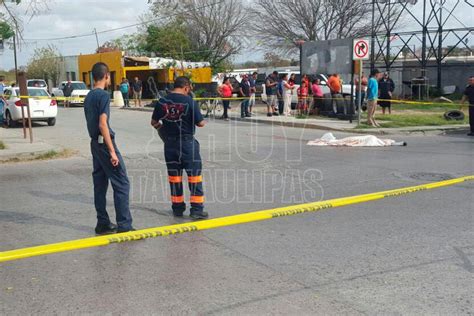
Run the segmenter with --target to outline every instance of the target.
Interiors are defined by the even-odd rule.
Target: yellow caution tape
[[[415,101],[410,100],[390,99],[377,99],[377,101],[387,101],[393,103],[405,104],[422,105],[454,106],[467,107],[470,105],[468,104],[455,103],[441,102]],[[18,98],[23,99],[39,99],[37,100],[45,99],[49,99],[59,101],[79,101],[83,102],[85,99],[85,97],[61,97],[39,96],[18,96]],[[193,99],[196,101],[207,101],[222,100],[237,101],[250,100],[250,97],[233,97],[229,98],[219,97],[197,97]],[[326,98],[317,98],[315,99],[324,100],[328,99],[331,100],[347,100],[344,98]],[[307,97],[299,98],[300,99],[311,100],[315,98],[312,95]],[[151,101],[158,101],[158,99],[148,99]],[[261,96],[256,99],[262,100]],[[0,97],[4,97],[1,94]]]
[[[0,262],[10,261],[37,256],[95,247],[104,246],[111,244],[179,234],[211,229],[265,220],[317,211],[387,198],[400,196],[421,191],[459,184],[465,182],[474,180],[474,175],[454,179],[420,185],[385,191],[317,202],[295,205],[260,211],[195,222],[145,229],[137,231],[105,236],[101,236],[69,241],[1,252],[0,253]]]

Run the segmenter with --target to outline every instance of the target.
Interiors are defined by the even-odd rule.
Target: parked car
[[[31,79],[27,80],[27,87],[36,87],[43,88],[47,90],[48,88],[48,86],[45,80],[41,79]]]
[[[28,100],[30,108],[30,112],[32,121],[42,121],[47,122],[49,126],[54,126],[56,123],[56,119],[58,110],[56,101],[53,100],[45,88],[32,87],[28,87]],[[20,98],[19,99],[20,93],[18,86],[14,88],[6,88],[4,92],[4,98],[6,102],[4,113],[4,117],[6,124],[10,127],[15,126],[17,122],[22,121],[22,104]],[[25,108],[24,114],[26,119],[28,118],[28,114]]]
[[[73,90],[71,94],[71,99],[70,104],[73,105],[83,105],[84,101],[84,99],[90,91],[87,87],[85,83],[81,81],[71,81],[72,86]],[[68,82],[66,81],[62,81],[58,88],[53,88],[51,93],[53,97],[64,97],[64,93],[63,92],[65,86]]]

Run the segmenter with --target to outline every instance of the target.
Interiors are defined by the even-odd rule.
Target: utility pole
[[[422,40],[422,54],[421,59],[422,57],[422,64],[421,75],[424,79],[426,76],[426,70],[427,58],[426,53],[427,35],[428,31],[427,27],[426,14],[426,0],[423,0],[423,11]]]
[[[390,52],[391,36],[391,27],[390,23],[391,11],[391,5],[390,0],[387,5],[388,9],[387,22],[387,32],[386,36],[387,36],[386,42],[387,40],[386,55],[385,61],[386,65],[386,71],[388,72],[390,69],[390,59],[391,61]]]
[[[96,36],[97,49],[97,53],[99,53],[100,46],[97,32],[96,28],[94,28],[95,38]]]
[[[440,5],[439,11],[438,32],[438,46],[437,67],[437,88],[439,92],[442,92],[442,68],[443,50],[442,46],[443,40],[443,24],[442,15],[444,0],[439,0],[439,7]]]
[[[372,0],[372,14],[371,33],[371,46],[370,69],[371,73],[375,68],[375,35],[376,37],[375,30],[375,4],[376,0]]]

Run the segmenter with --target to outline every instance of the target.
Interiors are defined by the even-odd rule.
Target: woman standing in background
[[[225,98],[231,98],[232,96],[232,92],[233,88],[229,77],[225,77],[221,86],[219,86],[218,91],[221,97],[225,99],[221,100],[223,101],[224,112],[223,117],[224,120],[229,121],[228,112],[229,107],[230,109],[230,100],[228,99],[226,100]]]

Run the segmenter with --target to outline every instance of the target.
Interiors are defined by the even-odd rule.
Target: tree
[[[265,60],[268,66],[279,67],[287,67],[291,65],[291,60],[284,59],[282,58],[278,55],[272,52],[266,52],[264,56],[264,60]]]
[[[370,7],[367,0],[281,0],[277,1],[271,0],[257,0],[253,12],[256,16],[254,26],[255,35],[261,38],[263,42],[267,43],[267,48],[276,49],[283,53],[287,54],[295,51],[299,40],[312,41],[336,39],[370,33],[371,18]]]
[[[146,35],[141,32],[134,34],[128,34],[116,39],[112,40],[111,44],[120,50],[125,52],[128,56],[137,56],[145,54],[146,52],[144,49],[145,43],[145,39]]]
[[[243,39],[248,35],[241,31],[243,26],[249,21],[249,11],[244,6],[241,0],[150,0],[152,11],[155,16],[163,17],[163,21],[169,22],[172,18],[177,18],[183,21],[190,44],[190,49],[194,58],[200,61],[208,61],[215,70],[222,67],[226,68],[230,58],[239,52],[242,46]]]
[[[105,41],[101,46],[96,49],[96,53],[104,53],[116,51],[121,51],[121,48],[113,41]]]
[[[4,40],[12,38],[14,36],[14,32],[10,25],[8,23],[1,21],[0,22],[0,39],[4,39]]]
[[[14,2],[18,5],[21,1],[24,3],[25,11],[23,12],[25,16],[29,16],[31,18],[40,13],[49,10],[48,3],[50,1],[44,0],[18,0],[12,1],[0,0],[0,21],[6,22],[10,25],[16,25],[21,33],[21,26],[22,22],[19,15],[15,11],[11,10],[6,4]]]
[[[58,60],[61,56],[56,47],[52,45],[48,45],[47,47],[39,48],[35,49],[33,56],[30,60],[27,66],[27,73],[29,78],[42,79],[47,80],[45,81],[51,80],[55,86],[57,86],[60,73],[59,65]]]
[[[187,30],[187,26],[179,19],[175,19],[162,26],[158,26],[152,25],[148,27],[144,45],[144,50],[150,53],[154,53],[157,56],[194,61],[200,57],[192,52],[192,45]]]

